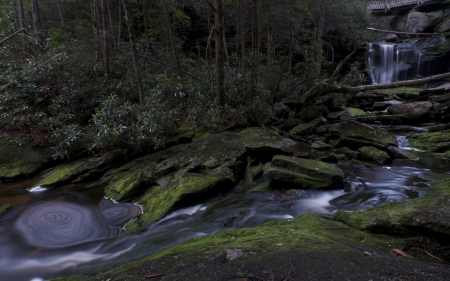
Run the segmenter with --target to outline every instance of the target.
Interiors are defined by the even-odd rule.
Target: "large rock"
[[[406,116],[410,118],[419,118],[428,114],[432,112],[434,107],[434,103],[427,101],[419,101],[417,102],[412,102],[401,104],[399,104],[393,105],[387,108],[388,113],[391,114],[395,115],[396,114],[400,114]]]
[[[441,131],[435,132],[427,132],[413,133],[408,135],[408,139],[410,146],[418,149],[427,151],[432,152],[437,156],[441,157],[450,158],[450,130],[446,129]]]
[[[61,165],[56,167],[49,173],[47,177],[40,181],[36,184],[37,186],[54,187],[71,182],[81,182],[93,179],[101,173],[104,172],[104,168],[123,155],[121,150],[117,150],[115,151],[108,152],[98,156],[88,158],[86,157],[67,163]]]
[[[347,137],[351,138],[364,140],[378,143],[384,145],[384,146],[393,145],[397,146],[398,145],[396,137],[392,134],[386,130],[381,128],[364,124],[354,121],[347,121],[340,123],[337,129],[338,134],[343,137]]]
[[[309,134],[313,132],[315,127],[316,127],[326,122],[326,119],[323,117],[319,117],[310,122],[306,124],[301,124],[297,126],[290,131],[291,134],[297,135],[301,135],[301,136]]]
[[[46,149],[36,148],[26,144],[22,145],[12,144],[6,139],[0,139],[0,180],[3,179],[10,180],[31,177],[48,166],[52,160],[50,154]]]
[[[399,31],[413,33],[420,33],[425,31],[430,25],[430,19],[426,13],[416,12],[411,12],[407,14],[396,18],[390,24],[392,29]]]
[[[264,168],[264,174],[265,176],[274,180],[275,184],[284,184],[298,188],[323,189],[330,189],[341,188],[343,185],[343,171],[336,167],[320,161],[278,155],[273,157],[272,163],[267,163]]]
[[[364,159],[369,159],[374,160],[378,162],[388,164],[392,163],[392,161],[388,154],[386,152],[382,151],[370,146],[365,146],[360,148],[359,149],[360,153],[360,157]]]
[[[378,233],[403,234],[411,235],[415,233],[419,233],[433,237],[438,237],[441,235],[450,236],[450,212],[448,208],[450,200],[450,190],[448,187],[450,183],[450,177],[447,175],[439,175],[440,180],[425,190],[426,194],[423,198],[401,202],[390,202],[383,205],[369,208],[363,211],[355,212],[338,211],[334,216],[338,220],[343,221],[353,227]],[[437,179],[436,175],[430,175],[426,180]]]
[[[442,24],[440,24],[437,30],[437,32],[441,33],[445,32],[450,31],[450,19],[445,20]]]

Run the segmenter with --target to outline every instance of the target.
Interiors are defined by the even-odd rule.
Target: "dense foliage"
[[[304,0],[223,0],[225,52],[224,82],[225,104],[220,106],[215,102],[216,76],[214,26],[215,11],[208,1],[186,0],[145,1],[94,0],[88,1],[62,0],[58,1],[40,0],[39,4],[42,27],[37,30],[33,24],[29,3],[23,3],[26,30],[0,44],[0,123],[3,130],[31,132],[45,138],[55,148],[54,157],[67,157],[80,148],[80,139],[91,131],[96,131],[89,146],[94,151],[123,147],[142,149],[161,145],[181,127],[192,129],[205,125],[246,125],[250,123],[264,124],[286,113],[288,109],[282,104],[283,99],[301,94],[335,68],[336,62],[364,40],[368,16],[362,1]],[[18,3],[0,0],[0,38],[4,38],[19,29]],[[360,83],[364,78],[358,65],[353,65],[346,79],[353,83]],[[167,3],[167,13],[170,25],[165,20],[163,3]],[[252,34],[256,29],[260,35],[255,43]],[[249,89],[255,92],[254,97],[248,98]],[[171,32],[174,36],[174,46],[171,46]],[[143,90],[141,95],[139,88],[141,82]]]

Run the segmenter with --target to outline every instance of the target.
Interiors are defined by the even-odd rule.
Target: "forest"
[[[1,127],[12,132],[17,141],[44,140],[54,148],[54,158],[67,158],[80,148],[77,143],[91,128],[95,133],[95,137],[89,149],[94,152],[126,146],[136,150],[160,146],[180,128],[191,130],[204,126],[216,130],[230,126],[262,125],[287,116],[290,110],[282,101],[298,96],[332,73],[338,62],[369,38],[364,28],[369,25],[370,16],[363,1],[354,0],[345,2],[301,0],[271,1],[136,1],[26,1],[13,2],[1,1],[0,33],[4,35],[1,44]],[[339,77],[338,83],[353,85],[368,83],[363,61],[347,65],[346,74]],[[21,135],[16,132],[28,132]]]
[[[450,0],[153,0],[0,0],[0,280],[18,281],[226,280],[230,281],[353,280],[447,280],[449,276],[450,243]]]

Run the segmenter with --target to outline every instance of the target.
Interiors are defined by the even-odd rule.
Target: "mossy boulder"
[[[21,145],[13,144],[7,139],[2,138],[0,141],[0,179],[11,180],[31,177],[47,167],[52,162],[51,154],[45,148],[36,148],[26,144]]]
[[[447,152],[450,148],[450,130],[446,129],[448,130],[444,130],[436,132],[427,132],[413,133],[408,135],[408,139],[410,146],[418,149],[427,151],[432,152]]]
[[[169,176],[156,185],[149,187],[144,195],[137,203],[142,206],[144,213],[135,221],[125,229],[129,232],[133,232],[132,225],[137,225],[146,226],[160,219],[170,211],[183,207],[189,204],[193,204],[210,196],[228,191],[232,187],[236,184],[233,172],[225,165],[214,169],[190,172],[186,169],[181,170]]]
[[[374,160],[381,163],[388,164],[392,163],[392,160],[386,152],[382,151],[370,146],[364,146],[360,148],[359,147],[360,157],[363,159],[369,159]]]
[[[405,239],[371,234],[349,227],[341,222],[330,220],[311,214],[306,214],[293,219],[276,219],[254,228],[231,229],[203,237],[195,238],[147,258],[126,264],[111,270],[89,277],[87,281],[107,280],[111,281],[128,280],[140,280],[147,276],[161,274],[159,280],[220,280],[225,276],[231,280],[247,279],[276,280],[280,277],[292,277],[296,280],[329,280],[331,275],[335,280],[421,280],[425,274],[429,278],[440,280],[448,274],[448,266],[434,263],[430,272],[430,262],[397,257],[389,248],[402,249],[409,241]],[[417,252],[404,250],[415,257]],[[75,280],[67,278],[56,279],[60,281]]]
[[[104,172],[104,168],[120,157],[123,153],[117,149],[116,151],[108,152],[98,156],[92,157],[86,157],[60,165],[55,168],[51,171],[47,177],[40,181],[36,184],[37,186],[54,187],[71,182],[72,181],[76,182],[80,182],[92,179],[99,175],[100,173]]]
[[[401,234],[405,234],[410,235],[416,233],[424,234],[429,236],[444,235],[450,235],[450,212],[448,208],[450,201],[450,176],[446,175],[440,175],[437,182],[432,183],[431,187],[425,190],[426,194],[423,198],[400,202],[390,202],[380,206],[372,207],[362,211],[351,212],[343,211],[339,211],[334,215],[335,219],[339,220],[359,229],[366,230],[378,233]],[[434,177],[431,175],[430,179]]]
[[[418,101],[416,102],[412,102],[392,105],[387,108],[387,112],[390,114],[397,115],[395,114],[403,115],[409,118],[413,119],[422,117],[432,113],[432,112],[434,108],[434,103],[429,101]]]
[[[270,130],[266,130],[262,128],[250,128],[242,131],[238,133],[233,139],[237,142],[242,142],[248,154],[254,158],[258,158],[264,160],[269,160],[275,155],[279,154],[288,155],[292,155],[293,151],[289,148],[297,144],[293,140],[286,138],[281,137]]]
[[[337,129],[338,134],[342,137],[346,137],[365,140],[378,143],[385,146],[391,145],[398,146],[397,140],[395,136],[386,130],[378,127],[372,126],[354,121],[346,121],[340,123]]]
[[[301,135],[301,136],[309,134],[313,132],[314,128],[326,122],[326,119],[322,117],[319,117],[310,122],[306,124],[301,124],[297,126],[290,131],[291,134],[296,135]]]
[[[264,176],[273,180],[275,185],[287,185],[298,188],[323,189],[332,189],[341,188],[343,185],[343,171],[340,169],[330,164],[315,160],[312,160],[278,155],[273,157],[272,162],[265,165],[264,170]]]

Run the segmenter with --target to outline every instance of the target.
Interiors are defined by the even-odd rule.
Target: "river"
[[[330,217],[337,209],[350,210],[357,210],[395,200],[400,201],[416,198],[422,196],[416,188],[429,186],[429,182],[420,175],[431,172],[444,173],[450,170],[450,166],[447,160],[439,159],[419,151],[413,151],[418,156],[417,160],[396,160],[390,165],[370,164],[352,160],[341,160],[338,165],[344,172],[346,180],[345,189],[328,191],[310,190],[255,192],[247,194],[242,193],[238,187],[227,194],[219,195],[205,202],[172,213],[152,225],[144,233],[119,237],[122,225],[141,211],[139,206],[128,203],[116,203],[104,198],[103,187],[90,187],[90,184],[70,185],[61,188],[46,190],[27,190],[41,179],[37,178],[18,182],[0,184],[0,205],[10,204],[14,207],[0,216],[0,271],[3,280],[18,281],[38,280],[71,274],[90,273],[108,269],[127,262],[148,256],[192,238],[226,230],[224,222],[233,213],[241,211],[243,215],[237,216],[232,227],[253,227],[275,218],[292,218],[309,212]],[[398,127],[392,126],[390,130],[398,135],[400,150],[411,150],[403,133],[405,126]],[[424,130],[411,127],[407,130]]]

